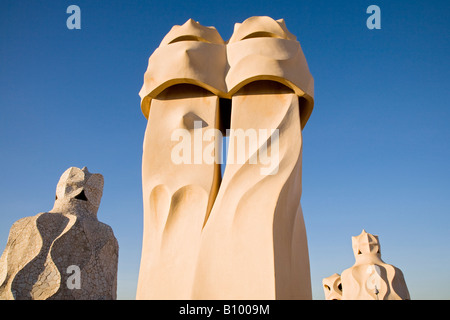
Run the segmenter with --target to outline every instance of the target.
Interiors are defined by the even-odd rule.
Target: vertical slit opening
[[[228,150],[229,139],[228,135],[231,123],[231,110],[232,108],[231,99],[221,98],[219,100],[220,126],[219,124],[220,128],[223,138],[222,142],[221,165],[221,178],[223,178],[224,173],[225,169]]]

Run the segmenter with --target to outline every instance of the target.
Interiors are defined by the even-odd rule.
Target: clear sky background
[[[450,61],[450,6],[448,1],[325,1],[321,0],[257,1],[129,1],[39,1],[1,0],[0,9],[0,251],[5,247],[10,227],[18,219],[52,209],[57,181],[66,168],[87,166],[89,171],[104,174],[105,186],[98,219],[112,227],[119,243],[118,299],[134,299],[139,269],[142,235],[141,154],[146,121],[140,110],[139,92],[150,55],[173,25],[182,24],[190,17],[206,26],[215,26],[225,40],[231,36],[234,24],[254,15],[267,15],[275,19],[284,18],[288,28],[300,41],[315,82],[315,108],[304,132],[302,201],[309,245],[313,295],[313,299],[324,299],[320,280],[336,272],[340,273],[354,263],[350,239],[364,230],[379,236],[383,260],[398,267],[403,271],[412,299],[450,299],[450,124]],[[68,30],[66,9],[71,3],[81,7],[81,30]],[[381,30],[368,30],[366,8],[373,3],[381,8]]]

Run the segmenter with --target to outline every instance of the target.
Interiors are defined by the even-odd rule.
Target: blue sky
[[[304,131],[302,203],[308,238],[314,299],[324,299],[320,280],[336,272],[340,273],[354,263],[350,239],[362,230],[379,235],[383,260],[403,270],[412,299],[450,299],[450,171],[449,80],[450,70],[449,1],[226,1],[39,1],[3,0],[0,4],[0,163],[2,170],[0,184],[0,251],[5,247],[9,229],[17,219],[50,210],[53,205],[55,188],[60,175],[70,166],[84,167],[104,175],[105,187],[98,218],[112,227],[119,243],[118,299],[134,299],[140,262],[142,230],[141,155],[146,121],[140,110],[139,92],[149,56],[172,26],[192,18],[207,26],[215,26],[225,40],[231,36],[234,24],[251,16],[262,15],[285,19],[288,28],[300,41],[315,82],[315,109]],[[377,4],[381,10],[381,30],[369,30],[366,26],[367,6]],[[81,8],[81,30],[67,30],[67,6],[75,4]]]

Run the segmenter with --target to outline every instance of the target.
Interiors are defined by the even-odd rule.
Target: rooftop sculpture
[[[301,205],[302,131],[310,116],[313,106],[313,81],[300,45],[295,36],[288,31],[283,20],[275,20],[269,17],[252,17],[235,25],[233,36],[225,42],[214,27],[206,27],[191,19],[183,25],[173,27],[150,57],[141,92],[141,109],[148,121],[143,144],[142,179],[144,210],[144,226],[141,262],[136,299],[311,299],[311,288],[307,240]],[[216,133],[228,131],[229,143],[227,165],[222,177],[218,161],[205,161],[206,149],[216,157],[221,153],[221,144]],[[187,149],[182,147],[183,157],[191,161],[174,161],[180,140],[192,142]],[[266,161],[269,155],[277,161]],[[249,141],[243,149],[242,141]]]
[[[380,246],[378,236],[370,234],[363,230],[359,236],[352,237],[352,245],[355,258],[355,264],[351,267],[343,271],[341,276],[335,274],[330,277],[323,279],[325,298],[328,300],[336,299],[337,300],[409,300],[410,296],[402,271],[396,267],[385,263],[381,258]],[[331,281],[342,284],[338,291],[334,286],[330,286]]]
[[[83,300],[116,299],[117,282],[118,244],[111,228],[107,225],[98,221],[97,214],[103,191],[104,180],[102,174],[91,174],[86,167],[81,169],[72,167],[64,172],[57,185],[55,202],[52,210],[18,220],[11,228],[6,247],[0,259],[0,299],[13,300]]]

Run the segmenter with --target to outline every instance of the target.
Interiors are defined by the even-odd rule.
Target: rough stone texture
[[[343,271],[341,276],[335,274],[327,278],[323,279],[325,298],[331,300],[409,300],[410,296],[402,271],[396,267],[385,263],[381,258],[380,246],[378,236],[370,234],[363,230],[360,235],[352,238],[352,245],[355,258],[355,264],[351,267]],[[330,285],[331,282],[336,283],[341,283],[341,290],[336,290],[336,287]]]
[[[313,109],[313,81],[299,42],[287,29],[283,19],[275,20],[269,17],[253,17],[235,25],[234,33],[228,42],[224,42],[215,28],[203,26],[190,19],[183,25],[173,27],[150,57],[141,92],[141,108],[148,122],[143,145],[142,173],[144,216],[144,229],[141,262],[136,299],[312,299],[306,231],[301,207],[302,131]],[[176,129],[188,129],[191,141],[209,129],[222,129],[222,105],[219,98],[231,100],[231,130],[278,131],[279,138],[266,137],[264,141],[252,145],[243,162],[232,161],[231,154],[236,155],[238,151],[235,142],[236,135],[230,133],[229,153],[224,176],[220,178],[220,166],[215,163],[177,164],[172,161],[171,152],[176,144],[170,137]],[[249,158],[264,151],[274,152],[279,145],[279,161],[273,174],[261,175],[261,169],[267,167],[260,162],[254,165]],[[202,119],[202,128],[192,128],[191,119]]]
[[[18,220],[11,228],[6,247],[0,259],[0,299],[67,300],[116,299],[117,283],[118,243],[111,228],[97,220],[97,214],[103,190],[103,175],[89,173],[86,167],[82,169],[72,167],[63,172],[56,189],[56,198],[53,210]],[[79,267],[79,272],[72,270],[73,266]],[[75,286],[78,278],[80,287]]]

